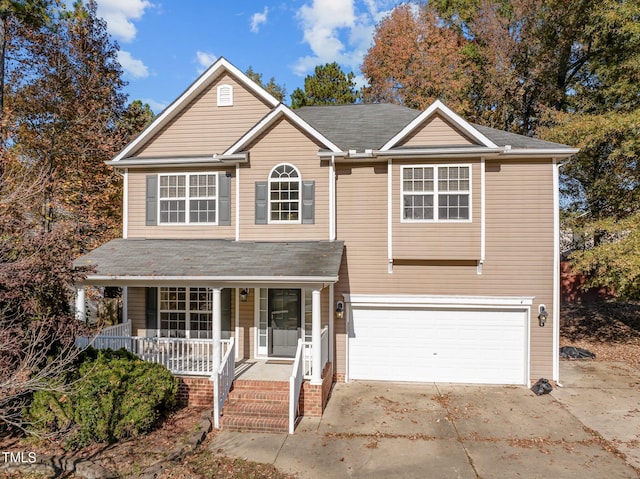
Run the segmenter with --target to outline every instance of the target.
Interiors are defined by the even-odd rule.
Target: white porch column
[[[213,288],[213,321],[212,328],[213,352],[213,362],[214,370],[216,375],[221,363],[221,288]]]
[[[86,322],[87,318],[86,311],[85,290],[83,287],[76,290],[76,319],[80,321]]]
[[[311,384],[318,385],[322,384],[321,371],[322,367],[321,360],[322,347],[321,342],[321,293],[319,289],[314,289],[312,292],[312,371]]]

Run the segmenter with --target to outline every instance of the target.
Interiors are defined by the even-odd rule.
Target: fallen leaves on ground
[[[628,303],[613,301],[603,301],[583,304],[566,304],[561,307],[560,333],[561,337],[560,346],[574,346],[586,349],[596,354],[596,360],[623,362],[640,369],[640,304],[634,302]]]

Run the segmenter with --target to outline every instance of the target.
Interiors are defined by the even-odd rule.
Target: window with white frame
[[[212,324],[213,320],[212,307],[212,290],[208,288],[160,287],[159,291],[159,306],[160,328],[162,335],[173,337],[208,338],[212,337]]]
[[[189,174],[168,174],[159,176],[159,224],[189,224],[193,223],[200,224],[215,224],[217,220],[217,173],[193,173]]]
[[[435,165],[431,166],[402,166],[402,221],[470,221],[470,201],[471,181],[470,177],[471,169],[469,165]]]
[[[301,196],[301,179],[298,170],[293,166],[289,164],[280,164],[271,171],[269,178],[269,217],[271,223],[300,223]]]

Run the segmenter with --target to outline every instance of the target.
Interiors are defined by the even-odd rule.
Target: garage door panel
[[[506,384],[524,384],[526,360],[526,316],[524,310],[515,311],[494,309],[484,310],[440,310],[413,308],[409,309],[353,308],[349,338],[349,375],[351,379],[485,383]]]

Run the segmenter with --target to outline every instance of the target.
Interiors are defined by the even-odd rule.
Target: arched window
[[[300,223],[301,197],[301,180],[299,172],[293,165],[287,164],[279,164],[271,172],[269,178],[269,214],[270,222],[287,222]]]

